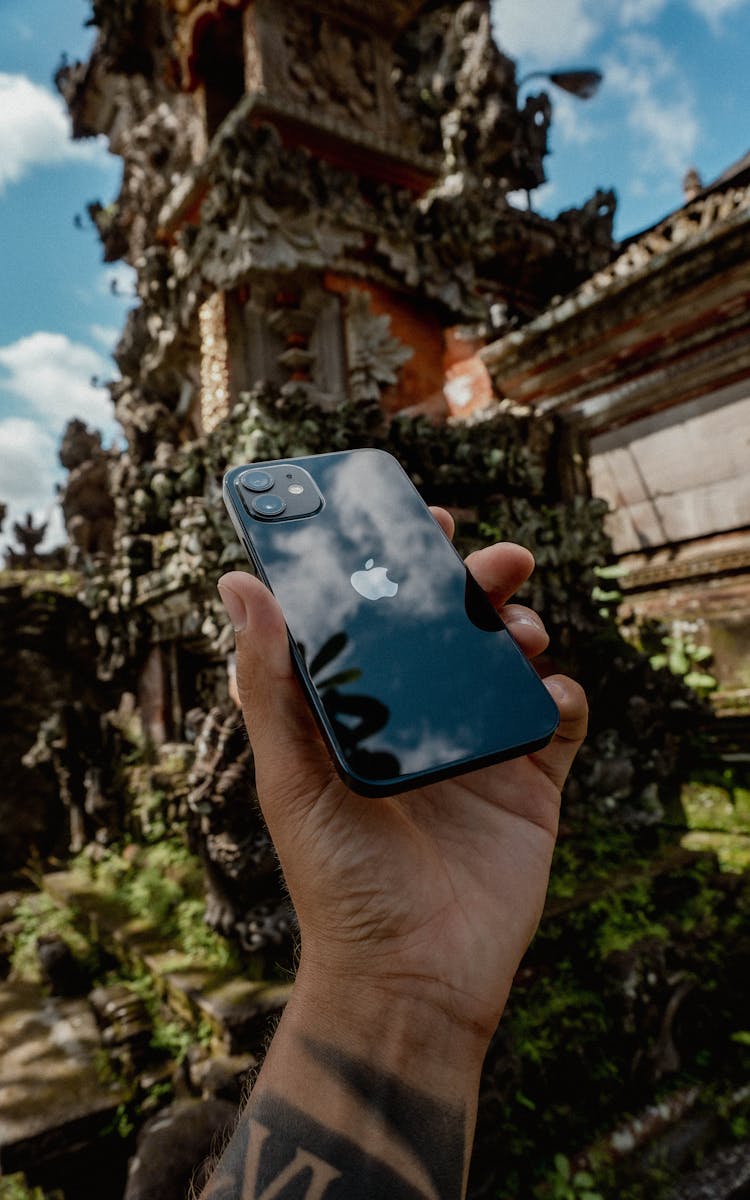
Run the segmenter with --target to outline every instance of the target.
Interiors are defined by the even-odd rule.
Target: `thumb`
[[[588,720],[588,707],[585,692],[577,682],[563,674],[546,677],[543,682],[557,704],[560,715],[560,723],[552,739],[545,748],[529,756],[561,792],[573,761],[586,735]]]
[[[293,782],[311,792],[316,784],[315,770],[324,770],[329,777],[332,768],[303,695],[291,660],[287,628],[279,605],[267,587],[247,573],[236,571],[224,575],[218,582],[218,590],[235,631],[238,693],[254,756],[260,791],[270,797],[278,790],[289,795]]]

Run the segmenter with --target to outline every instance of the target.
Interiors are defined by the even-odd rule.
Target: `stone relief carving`
[[[538,160],[540,131],[519,123],[515,64],[498,49],[492,35],[489,6],[482,0],[466,0],[458,6],[443,4],[412,25],[396,45],[395,83],[404,105],[418,123],[423,151],[442,150],[444,175],[467,169],[474,178],[493,177],[493,200],[510,190],[531,185],[529,179],[540,175]],[[530,133],[535,140],[528,145]]]
[[[93,555],[111,556],[113,549],[115,511],[108,471],[114,455],[102,448],[100,433],[87,428],[83,422],[76,419],[69,422],[65,430],[59,454],[61,464],[70,472],[59,497],[68,535],[71,544],[69,556],[74,565]]]
[[[352,399],[359,401],[378,399],[384,388],[397,383],[399,370],[413,355],[413,350],[395,337],[391,331],[389,315],[373,313],[370,294],[364,291],[354,290],[348,294],[346,306],[346,336],[350,391]]]
[[[378,106],[375,48],[371,37],[359,31],[345,27],[309,9],[289,9],[284,24],[283,36],[287,60],[287,84],[292,97],[305,104],[369,126],[375,123]]]
[[[188,780],[188,806],[192,816],[193,837],[206,870],[206,922],[219,932],[237,937],[245,949],[253,951],[289,938],[297,924],[291,904],[277,894],[278,862],[256,800],[252,770],[252,756],[241,715],[230,701],[205,713],[195,710],[188,714],[188,722],[197,730],[195,759]]]

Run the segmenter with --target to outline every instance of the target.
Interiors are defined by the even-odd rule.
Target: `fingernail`
[[[241,597],[234,591],[225,585],[219,584],[217,589],[233,626],[235,632],[240,632],[245,629],[247,622],[247,615],[245,605]]]
[[[545,681],[546,686],[551,695],[557,700],[562,700],[565,696],[565,688],[558,681],[549,681]]]
[[[512,623],[514,625],[521,625],[530,626],[540,631],[540,633],[543,629],[541,622],[539,622],[530,617],[524,616],[515,619]]]

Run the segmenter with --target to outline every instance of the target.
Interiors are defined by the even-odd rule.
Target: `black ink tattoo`
[[[431,1186],[428,1193],[411,1184],[398,1171],[366,1148],[313,1118],[272,1092],[263,1092],[252,1100],[200,1200],[426,1200],[461,1200],[465,1146],[463,1108],[443,1104],[335,1048],[305,1038],[305,1049],[321,1067],[347,1087],[386,1128],[390,1126],[395,1140],[408,1147]]]
[[[370,1107],[378,1111],[421,1160],[434,1185],[439,1200],[452,1200],[461,1194],[464,1160],[464,1113],[460,1107],[438,1102],[392,1076],[346,1054],[332,1046],[306,1038],[302,1040],[308,1053],[332,1075],[336,1075]]]

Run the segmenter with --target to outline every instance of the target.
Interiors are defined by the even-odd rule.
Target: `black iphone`
[[[368,796],[388,795],[540,749],[550,740],[558,724],[557,706],[397,461],[383,450],[361,449],[232,468],[224,478],[224,498],[234,527],[256,571],[278,599],[288,626],[292,654],[304,689],[338,771],[351,789]]]

